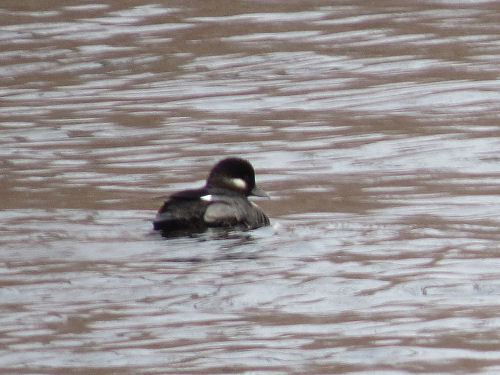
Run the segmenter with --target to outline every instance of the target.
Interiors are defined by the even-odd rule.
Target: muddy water
[[[402,374],[441,373],[496,374],[500,371],[500,187],[500,65],[500,13],[496,2],[450,2],[282,1],[268,2],[196,1],[77,3],[3,1],[0,6],[0,158],[2,173],[0,180],[0,373],[13,374],[205,374],[236,373],[269,374]],[[164,195],[202,183],[211,165],[225,155],[245,156],[255,164],[258,182],[273,198],[258,201],[272,219],[273,226],[246,233],[165,240],[151,232],[151,220]]]

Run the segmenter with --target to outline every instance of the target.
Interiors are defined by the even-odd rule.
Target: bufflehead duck
[[[239,158],[228,158],[220,161],[212,169],[203,188],[181,191],[171,195],[158,211],[153,223],[155,230],[160,230],[165,236],[182,234],[192,232],[200,232],[212,227],[250,229],[270,225],[269,219],[262,209],[247,199],[250,195],[262,197],[269,197],[267,193],[257,187],[255,181],[255,173],[251,164],[246,160]]]

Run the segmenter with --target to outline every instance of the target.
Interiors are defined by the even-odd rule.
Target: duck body
[[[247,230],[269,225],[269,219],[262,209],[247,199],[249,195],[262,196],[268,196],[265,192],[256,187],[254,169],[248,161],[238,158],[228,158],[217,163],[208,176],[206,184],[203,188],[182,191],[171,195],[159,210],[153,222],[154,229],[161,231],[165,236],[201,232],[209,228],[231,228]]]

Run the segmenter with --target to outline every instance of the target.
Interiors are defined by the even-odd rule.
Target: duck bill
[[[271,198],[270,197],[265,191],[261,189],[256,186],[251,190],[249,195],[261,197]]]

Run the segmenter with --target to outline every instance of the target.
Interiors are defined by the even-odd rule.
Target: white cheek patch
[[[213,200],[213,196],[210,194],[202,196],[199,198],[204,201],[211,202]]]
[[[231,184],[235,186],[237,188],[241,190],[246,190],[247,188],[247,184],[243,179],[239,178],[231,178],[230,180]]]

